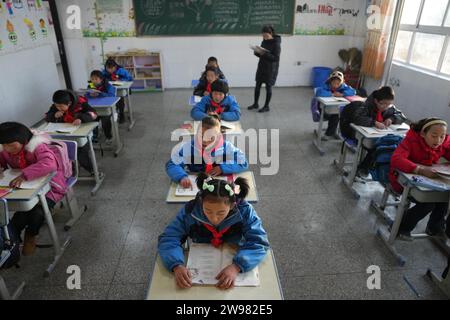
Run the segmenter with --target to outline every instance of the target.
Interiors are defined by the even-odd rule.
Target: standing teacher
[[[261,113],[271,111],[269,106],[272,96],[272,88],[275,84],[278,76],[279,64],[281,49],[281,37],[275,34],[275,29],[271,26],[263,26],[262,31],[263,41],[260,47],[254,48],[254,53],[259,59],[258,68],[256,74],[256,84],[254,101],[253,105],[249,106],[247,110],[259,109],[259,98],[262,84],[265,83],[266,87],[266,100],[263,108],[258,111]]]

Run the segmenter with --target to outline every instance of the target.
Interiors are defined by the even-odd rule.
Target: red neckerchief
[[[209,82],[207,82],[206,91],[209,93],[211,93],[211,89],[212,91],[211,87],[211,83]]]
[[[75,121],[75,117],[73,113],[72,113],[69,108],[69,110],[64,114],[64,119],[63,117],[64,123],[73,123]]]
[[[381,111],[379,109],[377,112],[376,121],[382,123],[384,122],[384,119]]]
[[[214,112],[220,115],[220,114],[224,112],[224,110],[221,105],[217,103],[211,98],[211,106],[212,106],[216,109],[212,112]]]
[[[201,153],[202,154],[202,158],[206,165],[205,169],[205,173],[209,174],[209,173],[214,167],[214,161],[213,163],[211,154],[216,151],[219,147],[223,146],[224,144],[223,136],[221,135],[220,134],[220,139],[210,151],[206,151],[201,144],[201,141],[200,144],[201,148],[197,148]],[[195,142],[198,143],[199,143],[199,142]]]
[[[27,164],[25,156],[25,149],[23,148],[18,154],[18,164],[20,169],[22,170],[26,168],[27,166]]]
[[[207,229],[212,233],[213,237],[211,240],[211,244],[215,247],[217,248],[221,246],[223,242],[222,237],[230,228],[231,227],[227,227],[222,230],[223,231],[218,232],[215,228],[208,224],[204,223],[203,224],[205,227]]]
[[[116,81],[120,79],[119,78],[115,73],[112,73],[111,76],[112,81]]]

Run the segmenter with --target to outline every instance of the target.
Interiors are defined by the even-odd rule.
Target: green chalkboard
[[[272,24],[278,34],[293,34],[295,0],[134,0],[136,28],[137,36],[170,35],[244,35],[260,34],[262,26],[268,24]]]

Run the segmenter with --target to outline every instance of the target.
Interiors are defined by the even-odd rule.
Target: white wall
[[[416,121],[428,117],[441,117],[450,123],[450,110],[449,106],[450,100],[450,80],[442,78],[405,67],[401,65],[394,63],[391,72],[389,81],[394,83],[398,81],[399,85],[394,87],[396,94],[396,105],[402,109],[411,120]]]
[[[149,38],[118,38],[108,39],[105,45],[105,52],[125,50],[131,48],[137,48],[161,52],[163,59],[163,69],[166,88],[178,88],[189,87],[191,80],[198,77],[204,67],[209,56],[216,56],[223,71],[234,87],[250,87],[254,85],[254,80],[257,67],[258,59],[249,48],[249,44],[259,44],[262,39],[258,36],[227,37],[223,36],[209,37],[171,37]],[[282,51],[277,86],[306,86],[310,84],[311,68],[315,66],[324,66],[335,67],[343,65],[337,53],[341,49],[353,46],[362,47],[364,39],[344,36],[284,36],[282,40]],[[91,64],[90,68],[101,68],[101,52],[99,39],[86,39]],[[91,50],[95,46],[95,51]],[[301,61],[301,65],[296,64]]]
[[[52,47],[48,44],[43,46],[0,56],[0,65],[1,75],[3,80],[0,86],[0,122],[11,121],[18,121],[28,125],[32,125],[41,120],[51,104],[51,99],[54,92],[60,88],[59,79]]]
[[[258,60],[249,48],[249,44],[259,44],[263,39],[259,36],[198,36],[196,37],[159,37],[137,38],[109,38],[105,44],[105,53],[113,51],[123,51],[134,48],[161,52],[163,60],[163,76],[166,88],[182,88],[189,87],[192,79],[197,78],[204,67],[209,56],[216,56],[223,71],[233,87],[254,87],[254,79]],[[343,65],[337,53],[341,49],[346,49],[355,46],[362,50],[365,38],[349,36],[282,36],[282,51],[280,69],[277,86],[309,86],[312,66],[328,66],[332,68]],[[75,88],[85,87],[90,71],[102,67],[101,50],[100,40],[95,38],[83,38],[80,30],[68,30],[65,26],[65,22],[68,16],[65,11],[68,5],[80,3],[80,0],[60,0],[57,5],[63,29],[64,37],[73,84]],[[301,61],[301,65],[296,64]]]

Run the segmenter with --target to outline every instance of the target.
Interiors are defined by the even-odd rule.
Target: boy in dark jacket
[[[392,124],[400,124],[406,121],[407,119],[405,115],[393,105],[395,95],[393,89],[390,87],[382,87],[371,94],[365,102],[356,101],[346,106],[341,114],[340,125],[341,132],[345,138],[351,139],[355,139],[355,133],[349,124],[353,123],[356,125],[368,127],[375,127],[379,129],[385,129]]]
[[[96,112],[88,103],[86,98],[77,96],[74,92],[67,90],[60,90],[55,92],[52,99],[54,104],[52,105],[46,115],[46,121],[56,123],[71,123],[74,125],[79,125],[82,123],[94,122],[98,117]],[[92,173],[93,169],[89,155],[89,145],[86,144],[82,147],[78,148],[78,159],[82,167],[90,173]]]

